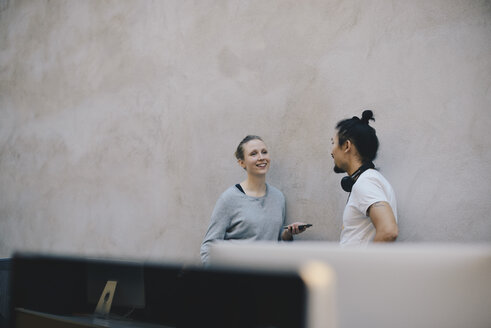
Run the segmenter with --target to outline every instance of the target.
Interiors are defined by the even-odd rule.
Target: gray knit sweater
[[[207,262],[210,243],[216,240],[270,240],[275,241],[280,240],[286,214],[286,205],[284,196],[280,190],[266,183],[266,194],[262,197],[252,197],[245,194],[233,186],[229,188],[221,195],[217,201],[211,217],[211,221],[201,246],[201,258],[203,263]]]

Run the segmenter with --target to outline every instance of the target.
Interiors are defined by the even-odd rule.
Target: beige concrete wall
[[[381,147],[376,164],[393,185],[398,196],[401,242],[426,241],[491,242],[491,2],[485,1],[59,1],[1,0],[0,5],[0,256],[9,256],[13,251],[22,250],[162,259],[196,259],[215,201],[222,191],[245,177],[232,156],[239,139],[250,133],[262,135],[272,152],[273,162],[268,181],[283,190],[288,202],[288,221],[300,219],[315,225],[299,239],[338,241],[342,211],[347,195],[339,188],[340,175],[333,174],[329,143],[337,120],[359,114],[366,108],[374,110]]]

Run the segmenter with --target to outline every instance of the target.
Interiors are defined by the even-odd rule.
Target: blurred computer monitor
[[[231,268],[226,266],[202,267],[184,267],[175,272],[159,265],[145,265],[146,298],[147,302],[146,309],[148,316],[153,318],[153,322],[159,322],[167,325],[186,328],[200,327],[232,328],[239,327],[274,328],[330,328],[335,326],[335,311],[325,311],[334,305],[333,299],[335,280],[333,273],[325,264],[311,263],[298,270],[260,270],[252,268]],[[322,310],[321,321],[311,321],[311,313]]]
[[[113,281],[117,282],[112,300],[111,308],[113,312],[123,315],[129,313],[135,309],[143,309],[145,306],[144,269],[142,264],[122,261],[99,261],[88,261],[86,265],[87,279],[86,277],[87,295],[87,300],[89,304],[95,308],[101,297],[104,297],[103,292],[108,281]]]
[[[447,244],[412,244],[406,243],[379,245],[372,245],[367,248],[340,248],[338,244],[323,242],[268,243],[255,242],[245,245],[224,242],[215,244],[210,250],[210,265],[225,265],[240,268],[274,269],[279,270],[294,269],[309,261],[315,260],[328,264],[335,271],[337,278],[337,301],[340,327],[391,328],[395,326],[401,328],[432,328],[436,327],[457,328],[465,327],[482,328],[491,328],[491,245]]]
[[[320,263],[308,263],[294,270],[264,270],[251,267],[238,269],[226,266],[206,267],[159,263],[139,263],[79,258],[26,255],[22,254],[13,258],[12,302],[11,315],[21,327],[28,327],[25,323],[32,319],[39,323],[43,320],[66,321],[88,324],[94,323],[112,325],[114,320],[127,319],[145,328],[150,324],[168,327],[192,328],[199,327],[231,328],[238,327],[273,328],[335,328],[334,294],[335,276],[326,264]],[[91,316],[108,280],[118,281],[109,317],[100,321],[98,316]]]

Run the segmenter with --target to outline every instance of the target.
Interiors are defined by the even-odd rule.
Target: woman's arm
[[[225,232],[227,227],[212,219],[212,220],[205,236],[201,245],[200,252],[201,259],[202,263],[206,263],[208,260],[208,254],[211,243],[217,240],[223,240],[225,236]]]
[[[214,209],[211,217],[209,226],[201,245],[200,254],[202,262],[205,263],[208,261],[208,254],[210,245],[213,241],[218,240],[223,240],[225,237],[231,219],[230,210],[228,203],[224,198],[225,197],[220,197],[217,202]]]
[[[293,239],[293,235],[301,233],[305,231],[306,230],[305,226],[304,228],[299,228],[299,225],[304,225],[307,223],[299,222],[295,222],[287,226],[289,228],[284,229],[281,236],[282,240],[287,241],[292,241]]]
[[[284,241],[293,241],[293,235],[290,231],[289,233],[289,229],[284,229],[281,235],[281,239]]]

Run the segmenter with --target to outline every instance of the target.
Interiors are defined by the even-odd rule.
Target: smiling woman
[[[269,152],[265,143],[259,136],[247,135],[239,144],[235,153],[238,163],[247,172],[247,177],[243,182],[230,187],[219,197],[212,214],[211,221],[201,247],[201,258],[203,263],[207,263],[209,247],[211,243],[217,240],[277,240],[293,240],[293,235],[305,231],[298,227],[303,222],[296,222],[289,225],[287,229],[283,229],[286,205],[283,193],[273,186],[266,183],[266,175],[269,169],[271,160]]]
[[[239,145],[236,154],[237,159],[240,166],[245,169],[248,175],[246,180],[240,184],[246,194],[257,197],[264,196],[266,190],[265,177],[270,165],[270,156],[266,146],[262,139],[257,136],[247,136]]]

